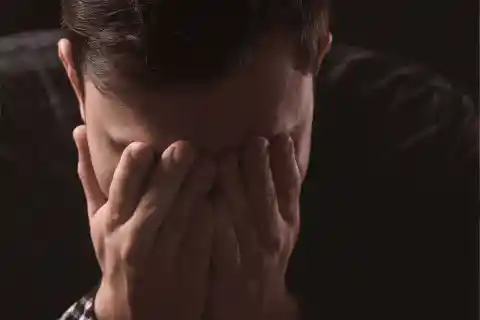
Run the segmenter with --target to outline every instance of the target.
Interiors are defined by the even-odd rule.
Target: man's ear
[[[77,98],[79,104],[81,116],[85,123],[85,108],[84,97],[83,86],[77,73],[74,65],[73,58],[72,46],[70,41],[66,39],[61,39],[58,43],[58,55],[64,67],[66,73],[73,88]]]
[[[318,48],[319,55],[317,56],[316,67],[317,73],[319,72],[322,64],[325,58],[330,51],[332,46],[333,39],[333,35],[329,32],[328,35],[323,36],[319,39]]]

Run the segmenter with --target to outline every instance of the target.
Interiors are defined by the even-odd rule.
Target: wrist
[[[115,294],[118,291],[114,289],[111,285],[104,281],[102,281],[94,299],[94,304],[93,308],[96,320],[128,320],[129,316],[124,307],[122,311],[121,306],[125,306],[126,301],[119,301],[119,295]]]
[[[94,303],[93,308],[96,320],[106,320],[113,319],[111,313],[108,309],[109,303],[110,298],[109,297],[110,295],[108,287],[107,289],[105,285],[102,281],[102,283],[94,298]]]

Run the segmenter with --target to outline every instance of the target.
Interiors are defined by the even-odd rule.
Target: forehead
[[[225,79],[201,91],[165,91],[137,93],[114,97],[99,92],[92,83],[86,82],[86,97],[87,119],[99,127],[114,140],[127,144],[133,141],[141,141],[164,145],[180,139],[187,139],[206,148],[218,148],[233,147],[252,135],[270,136],[288,129],[292,111],[291,107],[301,75],[295,70],[291,52],[281,41],[265,41],[248,62]]]

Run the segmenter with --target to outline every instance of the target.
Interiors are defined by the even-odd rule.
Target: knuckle
[[[106,225],[107,232],[111,232],[115,230],[118,225],[119,221],[120,221],[120,217],[118,213],[111,213],[109,216],[109,217],[105,223]]]
[[[111,209],[112,207],[109,202],[107,202],[105,219],[104,218],[105,228],[108,233],[113,232],[118,225],[118,223],[120,219],[120,213]]]
[[[121,261],[122,261],[130,265],[134,264],[137,258],[137,256],[135,248],[133,239],[130,237],[126,237],[123,244],[120,247],[119,254]]]
[[[145,199],[145,201],[142,201],[135,212],[134,211],[134,216],[140,216],[147,221],[149,220],[148,218],[153,216],[158,213],[158,204],[152,199]]]
[[[80,179],[81,180],[83,181],[86,175],[86,172],[84,166],[79,162],[77,166],[77,173]]]
[[[277,233],[275,233],[268,236],[267,239],[266,245],[268,252],[275,253],[277,253],[281,251],[283,246],[283,238]]]

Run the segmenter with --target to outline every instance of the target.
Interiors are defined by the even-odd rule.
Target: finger
[[[129,222],[131,229],[134,234],[142,234],[146,237],[154,237],[159,225],[161,224],[166,214],[170,210],[184,180],[191,167],[194,162],[196,154],[192,146],[187,142],[182,141],[173,144],[164,151],[158,163],[148,184],[147,190],[141,199],[138,206]]]
[[[281,215],[286,222],[292,225],[297,225],[299,222],[299,203],[301,191],[301,174],[296,160],[295,151],[292,139],[287,134],[282,134],[273,141],[270,147],[270,158],[273,178],[275,185],[279,210]]]
[[[276,193],[271,171],[268,150],[268,141],[263,138],[255,138],[248,147],[244,155],[244,177],[250,206],[253,210],[259,230],[259,234],[264,245],[271,250],[276,250],[281,246],[280,224],[281,218],[278,211],[278,206],[276,198]]]
[[[154,157],[153,151],[146,144],[138,142],[134,142],[127,147],[124,151],[117,167],[114,173],[109,193],[109,200],[111,215],[109,228],[115,228],[127,221],[132,215],[139,202],[147,174],[153,165]]]
[[[214,226],[213,209],[211,204],[206,199],[201,199],[195,206],[196,210],[192,215],[188,228],[188,232],[182,246],[181,254],[180,267],[181,280],[186,290],[185,292],[190,292],[195,298],[192,300],[202,304],[196,307],[202,307],[206,303],[210,270],[210,264],[212,256],[213,246]]]
[[[206,197],[207,193],[212,189],[213,183],[216,173],[216,168],[212,160],[204,158],[197,162],[192,171],[187,178],[176,200],[173,208],[166,218],[155,241],[158,243],[155,250],[160,257],[164,260],[173,263],[180,252],[180,248],[184,239],[190,223],[191,217],[198,214],[195,206],[201,199]]]
[[[225,213],[229,206],[226,199],[224,197],[216,196],[213,202],[213,210],[215,222],[214,241],[212,260],[213,275],[216,282],[221,283],[227,279],[232,279],[236,274],[240,265],[240,257],[239,246],[237,241],[233,224],[231,220]]]
[[[209,267],[213,248],[214,220],[212,205],[202,198],[196,205],[196,211],[192,213],[188,228],[188,233],[182,247],[182,253],[181,264],[191,269],[187,272],[194,277],[192,278],[197,278],[195,275],[204,273]]]
[[[74,141],[75,141],[78,152],[78,174],[83,187],[86,199],[89,218],[92,218],[95,214],[107,201],[105,196],[101,190],[96,177],[91,160],[86,131],[86,126],[83,125],[76,128],[73,132]]]
[[[245,195],[245,191],[240,174],[238,157],[233,154],[229,154],[220,165],[220,184],[222,192],[225,196],[229,206],[223,214],[229,216],[234,226],[236,237],[238,241],[240,252],[242,259],[242,264],[244,259],[250,261],[254,258],[257,247],[255,229],[251,218],[249,206]]]

